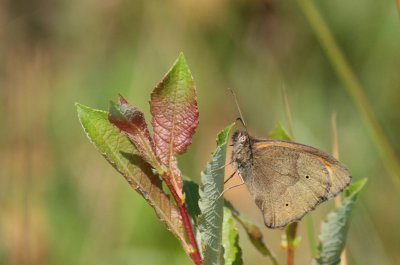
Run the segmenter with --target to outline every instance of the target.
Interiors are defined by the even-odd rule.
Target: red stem
[[[286,230],[287,248],[287,265],[293,265],[294,263],[294,252],[296,247],[294,244],[295,238],[296,240],[297,228],[298,224],[297,222],[289,225]]]
[[[193,231],[188,214],[186,208],[185,204],[182,200],[178,195],[171,182],[169,177],[166,172],[163,176],[163,178],[175,201],[177,206],[178,206],[185,230],[190,244],[193,247],[193,251],[189,253],[190,256],[193,261],[195,265],[201,265],[202,263],[201,257],[195,237]]]
[[[293,265],[294,263],[294,252],[292,248],[288,248],[287,257],[287,265]]]

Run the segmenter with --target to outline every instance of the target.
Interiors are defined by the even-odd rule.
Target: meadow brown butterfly
[[[258,139],[249,135],[247,131],[235,131],[232,137],[233,142],[232,161],[233,166],[247,187],[255,202],[263,214],[265,225],[270,228],[281,228],[293,222],[299,221],[304,215],[321,203],[336,196],[350,184],[352,177],[347,168],[335,158],[315,148],[298,143],[267,139]],[[238,107],[242,122],[245,126],[239,107]]]

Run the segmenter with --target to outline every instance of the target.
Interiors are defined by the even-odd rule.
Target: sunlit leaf
[[[172,67],[160,83],[156,86],[151,95],[150,105],[152,117],[152,122],[157,155],[163,164],[168,167],[173,178],[172,182],[178,192],[182,189],[182,179],[179,169],[177,168],[175,154],[181,154],[185,152],[198,125],[198,112],[196,91],[193,79],[183,54],[180,54]]]
[[[177,238],[186,250],[190,249],[186,242],[181,217],[176,207],[171,203],[161,187],[161,182],[159,178],[153,174],[150,166],[142,158],[140,153],[131,142],[128,137],[121,133],[108,121],[107,112],[93,109],[80,104],[76,104],[79,119],[88,137],[98,150],[116,170],[122,174],[132,188],[136,190],[154,209],[159,219],[165,223],[167,227]]]
[[[233,123],[223,130],[220,133],[217,138],[217,148],[206,168],[201,174],[201,178],[203,184],[200,190],[200,198],[199,205],[201,212],[198,222],[201,234],[204,260],[204,265],[217,265],[224,264],[223,250],[222,245],[223,208],[224,199],[220,196],[223,190],[225,157],[226,155],[226,149],[229,133],[233,126]]]
[[[354,183],[347,189],[346,196],[340,207],[339,207],[329,214],[326,221],[321,224],[321,232],[319,236],[320,242],[318,249],[319,252],[317,258],[313,261],[313,265],[335,265],[340,263],[340,256],[346,242],[347,233],[349,226],[350,216],[359,192],[365,184],[367,180],[363,179]]]

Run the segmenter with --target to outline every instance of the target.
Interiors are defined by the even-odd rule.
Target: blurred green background
[[[149,94],[171,65],[180,52],[184,52],[197,84],[200,124],[188,153],[180,157],[180,165],[184,173],[197,181],[215,146],[215,137],[220,130],[239,115],[227,87],[235,88],[248,128],[254,136],[265,137],[278,121],[287,126],[282,98],[282,87],[286,88],[292,114],[294,136],[297,141],[331,152],[331,114],[336,111],[341,159],[350,169],[355,179],[370,178],[354,212],[347,245],[348,264],[400,264],[400,197],[354,103],[336,74],[313,31],[296,1],[250,0],[183,0],[161,1],[20,0],[0,2],[0,264],[192,264],[176,240],[165,228],[145,202],[101,156],[88,141],[78,121],[74,101],[96,108],[107,109],[109,100],[121,93],[134,105],[140,108],[149,120]],[[338,1],[315,1],[364,88],[370,104],[394,150],[400,153],[400,112],[397,108],[400,101],[400,40],[399,17],[395,1]],[[225,195],[248,218],[262,226],[262,219],[246,189],[241,187]],[[254,249],[241,229],[240,240],[243,247],[245,264],[271,264]],[[286,251],[280,247],[281,230],[265,230],[265,240],[283,264]],[[303,221],[298,228],[303,239],[296,253],[296,264],[308,264],[311,258]],[[335,206],[328,201],[311,214],[317,231],[326,213]]]

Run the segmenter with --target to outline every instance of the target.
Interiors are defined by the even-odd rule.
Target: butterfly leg
[[[244,182],[243,178],[239,175],[241,174],[238,174],[241,180],[241,183],[238,184],[230,187],[222,191],[222,192],[218,197],[217,199],[219,199],[223,194],[229,190],[230,190],[237,187],[241,186],[246,183]],[[236,171],[224,182],[225,183],[235,175]]]
[[[224,168],[229,165],[233,163],[233,161],[230,162],[220,167],[213,169],[210,170],[210,173],[213,173]]]
[[[224,181],[224,185],[225,184],[236,174],[236,171],[234,171],[228,179]]]

